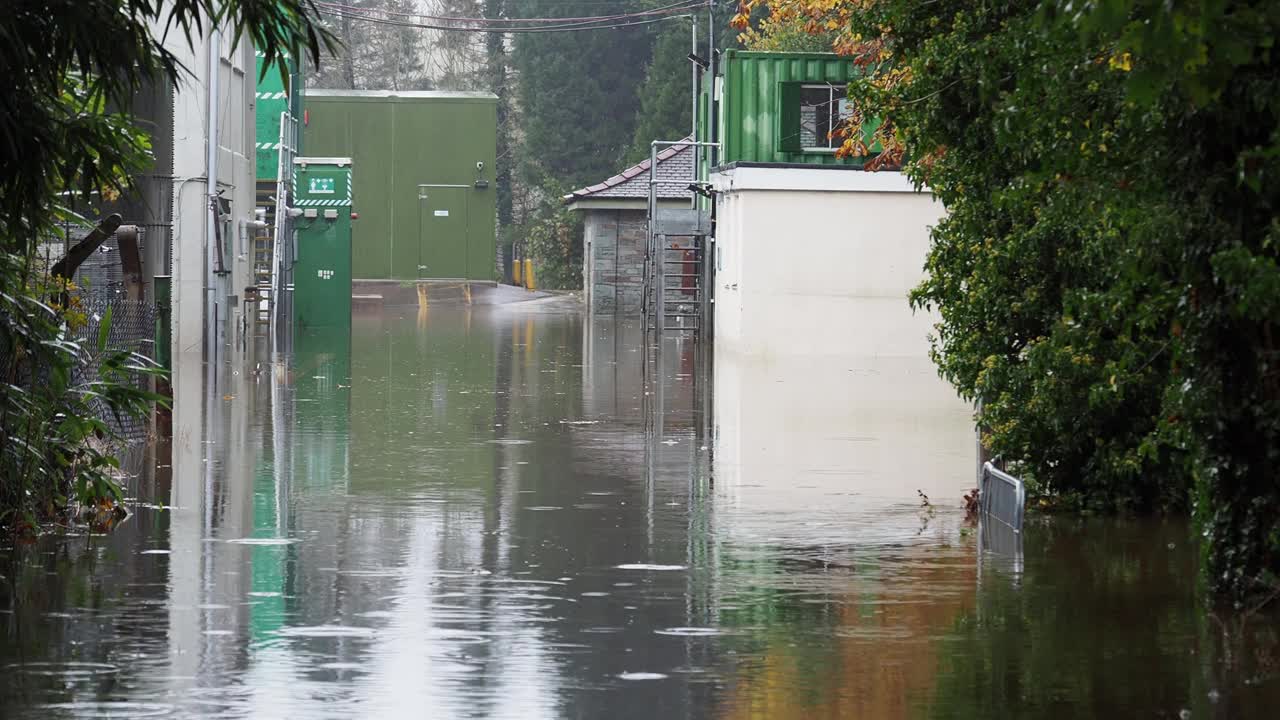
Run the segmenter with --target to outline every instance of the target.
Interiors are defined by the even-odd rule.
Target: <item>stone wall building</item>
[[[638,314],[641,310],[647,239],[647,205],[649,189],[649,160],[645,160],[598,184],[577,190],[564,198],[569,208],[584,213],[584,293],[587,306],[594,313]],[[692,195],[688,187],[694,180],[694,154],[688,145],[676,145],[657,154],[657,196],[661,207],[690,207]]]

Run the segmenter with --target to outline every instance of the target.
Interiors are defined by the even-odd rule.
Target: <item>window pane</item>
[[[825,86],[807,86],[801,89],[800,128],[800,146],[804,148],[827,147],[823,128],[829,126],[829,112],[830,90]]]
[[[851,116],[853,110],[846,97],[846,87],[841,85],[812,85],[803,87],[801,91],[800,126],[800,144],[802,148],[813,149],[828,149],[838,147],[841,143],[840,139],[831,139],[831,132],[840,127],[841,122]]]

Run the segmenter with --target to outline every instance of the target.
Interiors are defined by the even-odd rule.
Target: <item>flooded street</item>
[[[0,549],[0,715],[6,718],[189,717],[246,718],[861,718],[1270,717],[1280,702],[1280,632],[1274,615],[1212,615],[1196,586],[1197,551],[1185,520],[1035,520],[1018,548],[966,525],[961,498],[976,483],[972,420],[927,362],[881,357],[792,360],[717,358],[713,368],[692,341],[668,340],[658,365],[645,362],[640,324],[586,319],[576,309],[531,304],[356,316],[351,334],[301,336],[288,362],[222,378],[199,426],[130,486],[132,515],[108,535],[54,534]]]

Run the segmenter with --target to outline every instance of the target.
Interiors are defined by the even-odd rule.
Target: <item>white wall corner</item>
[[[747,190],[769,191],[925,193],[929,192],[927,186],[917,190],[910,179],[901,172],[893,171],[872,172],[820,166],[802,168],[781,166],[747,167],[738,166],[717,171],[711,174],[712,185],[717,192],[728,193]]]

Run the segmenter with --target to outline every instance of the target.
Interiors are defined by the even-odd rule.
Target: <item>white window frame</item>
[[[801,84],[801,91],[815,89],[824,89],[828,91],[828,97],[827,104],[828,112],[835,111],[834,118],[841,123],[845,118],[840,115],[839,107],[834,96],[834,91],[842,87],[827,81],[827,83],[807,83]],[[836,139],[829,137],[825,139],[827,146],[801,146],[801,151],[807,153],[834,153],[839,149],[839,145],[831,145]],[[839,124],[832,123],[830,130],[834,130]],[[847,100],[847,87],[844,88],[845,95],[843,99]],[[803,117],[800,124],[803,126]]]

